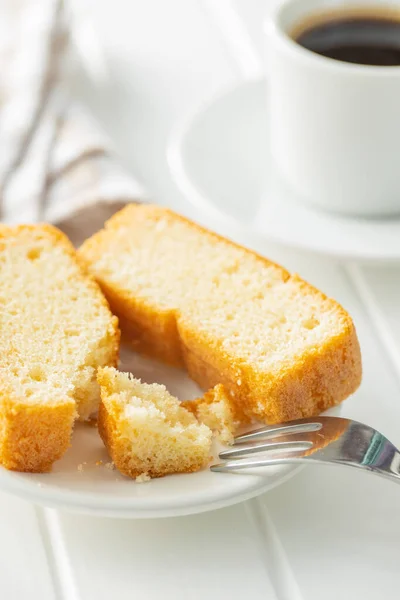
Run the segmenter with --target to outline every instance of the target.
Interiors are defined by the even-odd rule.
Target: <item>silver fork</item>
[[[291,463],[312,463],[335,464],[359,468],[396,481],[400,483],[400,452],[388,439],[375,429],[359,422],[344,418],[322,416],[314,418],[297,420],[286,424],[267,426],[235,438],[233,447],[218,454],[221,460],[230,459],[222,463],[211,466],[211,471],[230,472],[252,468]],[[263,455],[252,460],[250,455],[259,455]]]

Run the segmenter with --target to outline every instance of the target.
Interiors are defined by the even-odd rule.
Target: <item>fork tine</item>
[[[322,428],[322,423],[315,421],[317,422],[305,422],[290,423],[286,425],[282,425],[268,426],[258,429],[247,434],[245,434],[235,437],[234,441],[234,445],[262,438],[266,438],[278,436],[285,434],[300,433],[304,433],[317,431]]]
[[[299,463],[304,462],[304,452],[294,453],[283,454],[281,455],[278,454],[272,457],[255,460],[242,460],[244,459],[228,461],[211,466],[210,470],[214,472],[231,472],[250,468],[254,468],[278,465],[278,464]]]
[[[294,441],[271,442],[267,442],[255,445],[254,444],[248,445],[241,445],[235,448],[223,451],[219,455],[219,459],[225,459],[235,457],[237,458],[251,454],[277,450],[296,451],[306,450],[312,447],[313,443],[310,441],[292,440]]]

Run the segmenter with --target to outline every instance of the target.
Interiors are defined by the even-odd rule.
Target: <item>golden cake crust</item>
[[[97,351],[101,361],[112,366],[118,364],[119,338],[118,319],[110,313],[109,306],[98,285],[78,258],[74,248],[63,233],[50,224],[11,226],[0,225],[0,358],[0,463],[8,469],[30,472],[48,472],[53,462],[60,458],[69,446],[74,420],[79,417],[86,418],[98,405],[100,393],[96,391]],[[63,328],[70,313],[72,326],[67,334],[73,336],[82,334],[89,339],[94,329],[89,319],[85,322],[76,318],[77,307],[74,299],[70,297],[61,276],[56,285],[45,278],[49,262],[53,262],[52,275],[64,267],[68,269],[68,275],[87,294],[88,304],[99,312],[99,324],[94,341],[82,363],[69,368],[69,362],[74,360],[73,346],[67,348]],[[61,384],[59,376],[55,369],[65,364],[65,381]],[[55,385],[46,387],[47,379],[54,377]],[[56,334],[51,328],[56,321],[59,327]],[[15,276],[22,280],[16,289]],[[52,362],[49,358],[53,353],[57,358]]]
[[[210,232],[165,208],[149,205],[129,205],[109,220],[105,228],[84,243],[79,252],[81,257],[102,288],[115,314],[119,317],[123,334],[138,351],[173,365],[186,368],[189,374],[204,390],[221,383],[234,400],[239,410],[249,418],[273,423],[312,416],[341,402],[359,387],[362,372],[360,349],[354,325],[350,316],[337,302],[329,298],[296,275],[292,275],[283,268],[253,252]],[[201,323],[203,315],[198,313],[195,303],[185,306],[185,297],[177,306],[166,307],[150,295],[139,294],[128,285],[114,279],[104,257],[115,256],[125,248],[134,234],[142,235],[141,243],[156,253],[160,226],[167,237],[172,227],[182,225],[183,236],[187,234],[188,261],[195,265],[189,251],[193,237],[204,239],[222,255],[234,252],[245,261],[251,260],[255,270],[268,270],[279,292],[279,284],[291,286],[299,299],[305,299],[324,314],[332,314],[333,324],[332,330],[327,327],[324,336],[313,346],[309,344],[300,352],[270,369],[261,369],[258,364],[226,349],[221,341]],[[203,265],[204,287],[211,285],[208,279],[208,264]],[[204,300],[204,318],[212,318],[212,311]],[[231,288],[232,294],[241,295],[244,290]],[[309,318],[305,318],[305,327],[313,328]],[[135,248],[130,259],[133,263],[137,258]],[[234,265],[229,267],[233,271],[239,267]],[[150,271],[147,276],[150,282],[152,275]],[[143,236],[144,227],[149,233]],[[279,296],[276,303],[279,310]]]

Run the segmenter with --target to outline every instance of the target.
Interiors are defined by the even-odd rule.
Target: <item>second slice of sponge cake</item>
[[[210,388],[221,382],[231,395],[240,411],[251,418],[277,422],[314,415],[342,401],[358,387],[361,377],[360,349],[352,320],[343,308],[297,276],[251,251],[208,231],[164,208],[148,205],[130,205],[115,215],[102,230],[83,244],[80,255],[101,286],[121,324],[122,331],[140,351],[175,365],[186,367],[190,375],[204,388]]]
[[[97,409],[99,401],[99,389],[96,379],[97,366],[116,365],[118,359],[119,339],[118,321],[111,313],[102,292],[78,261],[73,247],[61,232],[47,225],[11,227],[0,226],[0,463],[10,469],[25,471],[47,471],[69,446],[74,418],[86,419]]]

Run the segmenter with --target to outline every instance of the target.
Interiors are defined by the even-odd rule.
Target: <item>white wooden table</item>
[[[265,496],[234,507],[190,517],[149,521],[122,521],[84,517],[38,508],[10,496],[0,495],[0,600],[39,600],[182,599],[279,600],[398,599],[400,595],[400,489],[389,482],[348,470],[310,468]],[[83,80],[76,82],[78,90],[102,122],[118,148],[125,164],[142,180],[152,197],[204,222],[204,217],[191,210],[170,179],[164,151],[171,127],[192,106],[229,83],[258,73],[262,41],[261,20],[267,4],[262,0],[98,0],[93,3],[93,19],[105,49],[111,79],[98,90]],[[343,264],[265,244],[257,249],[294,270],[339,300],[355,318],[364,357],[364,380],[360,391],[344,404],[344,414],[373,424],[400,445],[400,265],[382,268]],[[218,223],[207,224],[228,234]]]

